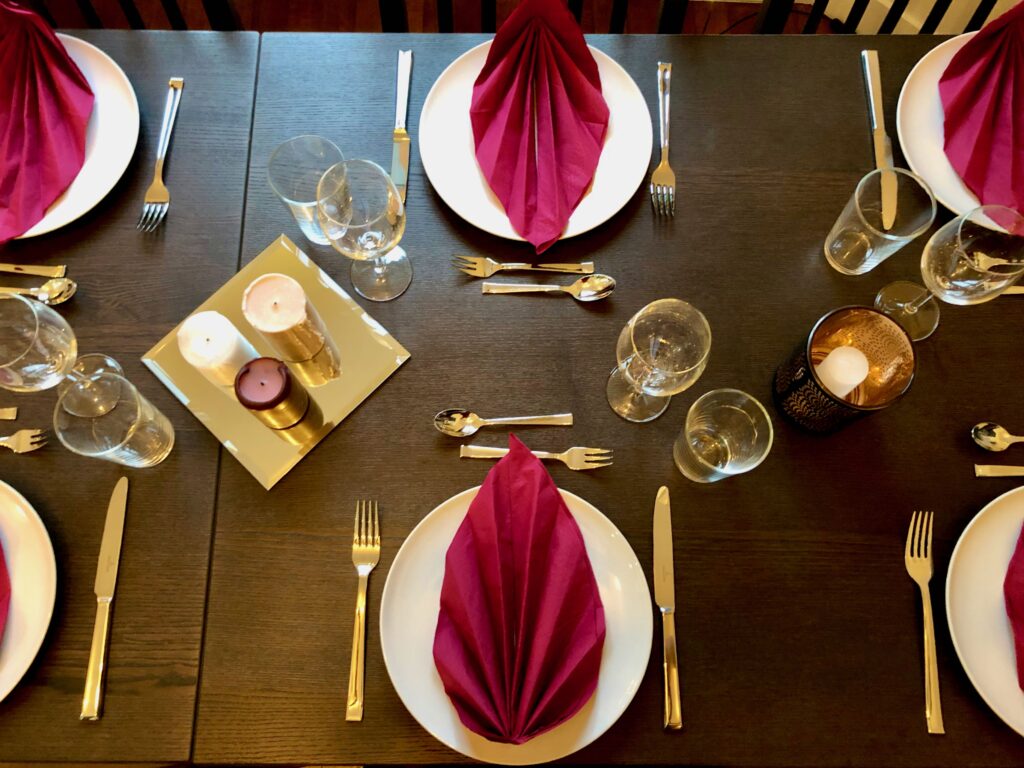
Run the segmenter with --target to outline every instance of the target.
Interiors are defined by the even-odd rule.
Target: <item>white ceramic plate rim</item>
[[[28,670],[40,650],[52,619],[55,604],[57,575],[56,560],[49,534],[37,512],[17,490],[0,479],[0,533],[3,533],[4,505],[6,501],[18,507],[26,522],[26,527],[38,538],[40,545],[44,545],[50,556],[41,568],[45,571],[45,583],[41,585],[42,596],[34,595],[32,602],[45,612],[45,619],[38,623],[36,633],[24,639],[23,644],[15,653],[7,646],[11,642],[9,632],[0,641],[0,658],[14,664],[14,672],[9,679],[5,670],[0,669],[0,701],[4,700],[17,685]],[[18,585],[17,574],[9,571],[11,582],[11,611],[13,612],[16,600],[30,590]],[[7,560],[9,567],[14,557],[8,553]],[[9,681],[4,684],[5,677]]]
[[[935,59],[947,56],[951,59],[975,33],[969,32],[945,41],[929,51],[917,62],[904,82],[897,104],[897,133],[903,153],[911,170],[926,181],[939,202],[957,215],[961,215],[981,205],[976,196],[968,189],[951,164],[944,151],[944,123],[942,118],[937,122],[920,117],[917,110],[943,113],[938,87],[938,82],[944,67],[940,70],[934,66]],[[925,135],[913,134],[910,123],[914,117],[926,130]],[[923,88],[931,89],[931,93],[918,93]],[[933,69],[938,72],[934,77]]]
[[[649,661],[653,639],[653,611],[649,610],[642,614],[647,620],[638,632],[639,636],[629,647],[643,657],[642,669],[637,680],[626,691],[621,708],[594,732],[587,735],[566,751],[559,751],[541,756],[531,756],[526,751],[536,744],[536,739],[521,745],[493,745],[507,752],[507,759],[497,764],[526,765],[553,761],[574,753],[588,745],[605,733],[623,714],[635,696]],[[487,757],[465,751],[428,727],[420,718],[415,707],[410,705],[392,674],[393,662],[389,661],[388,644],[385,638],[388,624],[387,611],[391,593],[394,589],[391,575],[399,564],[406,545],[415,538],[418,531],[431,524],[431,518],[454,505],[464,504],[467,508],[481,487],[477,486],[461,492],[441,503],[420,521],[403,543],[391,565],[382,595],[380,611],[380,637],[385,666],[394,688],[403,704],[419,725],[441,743],[471,758],[485,762],[498,762]],[[628,541],[611,521],[592,504],[570,492],[558,489],[575,518],[578,510],[589,516],[599,525],[614,531],[631,555],[642,584],[644,605],[651,606],[651,596],[643,570]],[[537,738],[542,739],[550,734],[554,734],[571,723],[591,705],[566,722]],[[459,721],[449,701],[455,727],[462,730],[472,738],[481,738],[469,732]],[[606,656],[602,658],[602,674],[608,674],[604,667],[609,662]],[[444,545],[445,552],[450,543]]]
[[[1013,723],[1011,719],[986,691],[973,672],[965,653],[958,640],[953,618],[951,593],[955,572],[963,543],[972,533],[975,527],[990,510],[1017,496],[1024,496],[1024,486],[1011,490],[997,497],[984,506],[967,525],[960,537],[952,553],[947,572],[945,595],[947,623],[955,651],[968,678],[982,699],[1003,722],[1019,734],[1024,736],[1024,729]],[[1016,669],[1010,672],[1016,680]],[[1020,504],[1024,505],[1023,499]]]
[[[86,154],[82,168],[67,189],[49,208],[43,218],[17,239],[29,238],[48,233],[73,222],[87,213],[106,197],[123,175],[134,155],[139,135],[140,115],[137,97],[126,74],[111,57],[93,44],[69,35],[56,33],[71,58],[82,71],[94,93],[96,101],[87,130]],[[126,123],[115,131],[109,131],[110,137],[96,135],[100,102],[105,94],[113,94],[122,90],[131,98],[131,112],[110,116]],[[90,65],[98,62],[103,71],[98,72]],[[131,142],[123,140],[130,135]],[[106,96],[112,101],[116,96]]]
[[[598,64],[603,85],[610,71],[626,85],[632,104],[608,103],[611,113],[608,132],[594,177],[594,185],[619,191],[605,206],[595,209],[586,205],[587,199],[594,194],[594,188],[589,190],[570,218],[560,239],[567,239],[587,232],[609,220],[630,201],[645,178],[650,165],[653,142],[653,127],[649,109],[641,91],[627,71],[606,53],[592,46],[588,46]],[[455,213],[470,224],[493,235],[519,241],[524,240],[515,230],[476,163],[474,147],[470,143],[464,150],[472,156],[482,193],[469,202],[463,197],[456,198],[449,194],[443,179],[446,172],[445,156],[439,156],[442,148],[433,149],[430,143],[431,134],[429,112],[438,98],[437,94],[458,66],[468,57],[480,54],[488,49],[493,41],[485,41],[457,57],[441,74],[434,83],[424,102],[420,115],[418,141],[421,161],[427,176],[436,192]],[[622,138],[622,144],[636,154],[636,165],[627,176],[611,177],[606,170],[610,165],[609,143],[617,122],[626,119],[624,115],[640,111],[642,118],[635,121],[638,134]],[[455,118],[470,123],[469,109]],[[487,205],[487,216],[480,217],[480,207]],[[630,164],[635,160],[631,155],[628,159]],[[494,207],[501,218],[494,216]]]

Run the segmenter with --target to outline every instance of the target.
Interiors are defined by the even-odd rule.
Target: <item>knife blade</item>
[[[399,51],[396,103],[396,120],[393,135],[393,149],[391,171],[391,177],[404,204],[406,199],[411,140],[406,129],[406,124],[412,65],[412,50]]]
[[[885,128],[878,54],[876,50],[862,50],[861,55],[863,76],[867,95],[874,157],[877,169],[884,171],[893,168],[892,145]],[[891,229],[895,221],[897,206],[897,174],[883,172],[880,179],[882,211],[882,226],[887,231]]]
[[[97,603],[97,610],[80,720],[98,720],[102,711],[103,685],[105,673],[111,610],[115,592],[127,504],[128,478],[123,476],[116,484],[108,505],[94,586]]]
[[[674,619],[675,606],[673,546],[669,489],[663,485],[656,495],[653,523],[654,576],[655,600],[661,611],[663,627],[664,715],[663,728],[677,730],[682,728],[681,707]]]

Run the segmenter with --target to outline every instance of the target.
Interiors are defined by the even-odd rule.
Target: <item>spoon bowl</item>
[[[988,451],[1000,452],[1005,450],[1015,443],[1024,441],[1024,437],[1015,436],[1003,427],[993,422],[982,422],[974,426],[971,431],[972,438],[976,444]]]
[[[47,281],[37,288],[30,289],[27,293],[41,302],[50,306],[60,304],[72,298],[77,290],[77,283],[69,278],[55,278]]]
[[[443,434],[454,437],[466,437],[475,434],[483,424],[483,420],[476,414],[462,409],[446,409],[436,414],[434,418],[434,425]]]
[[[573,296],[577,301],[587,302],[605,299],[612,294],[616,286],[616,282],[612,277],[602,274],[594,274],[579,278],[571,284],[561,289]]]

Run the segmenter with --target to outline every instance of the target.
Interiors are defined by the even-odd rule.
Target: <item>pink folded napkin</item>
[[[1019,687],[1024,691],[1024,530],[1022,530],[1004,580],[1004,595],[1007,613],[1014,637]]]
[[[95,99],[86,80],[46,22],[34,12],[10,0],[0,0],[0,160],[0,244],[22,234],[41,220],[47,209],[66,189],[77,175],[84,161],[86,129]]]
[[[966,185],[983,204],[1000,204],[1024,213],[1024,3],[1020,3],[981,30],[957,52],[940,79],[939,88],[945,116],[945,152],[952,165]]]
[[[545,468],[518,439],[510,435],[510,452],[492,468],[448,549],[433,651],[436,667],[464,726],[492,741],[521,744],[569,719],[586,704],[596,689],[605,633],[604,611],[580,530]]]
[[[571,215],[589,187],[600,157],[610,114],[603,97],[598,67],[566,3],[556,0],[523,0],[497,32],[473,91],[471,117],[479,165],[490,186],[503,205],[515,230],[541,253],[558,240]]]
[[[0,641],[2,641],[4,633],[9,607],[11,589],[2,546],[0,546]]]

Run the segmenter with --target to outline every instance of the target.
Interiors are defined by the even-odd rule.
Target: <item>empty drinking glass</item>
[[[304,135],[290,139],[277,147],[271,155],[268,166],[268,180],[271,187],[291,212],[304,236],[314,244],[329,245],[328,240],[321,229],[317,217],[317,186],[325,170],[345,159],[342,152],[335,144],[323,137],[312,135]]]
[[[53,387],[63,380],[74,365],[77,357],[77,343],[75,334],[65,319],[54,310],[35,300],[16,295],[0,294],[0,387],[17,392],[39,391]]]
[[[1016,282],[1024,272],[1024,216],[1012,209],[997,204],[978,207],[952,220],[937,230],[925,246],[921,261],[921,270],[926,288],[908,281],[898,281],[884,287],[876,297],[875,306],[898,322],[916,342],[932,335],[939,323],[940,310],[936,297],[948,303],[959,305],[979,304],[995,298]]]
[[[663,299],[648,304],[633,316],[620,334],[617,345],[618,366],[611,373],[606,388],[608,402],[616,413],[628,421],[643,422],[655,419],[667,409],[672,395],[680,393],[696,382],[706,366],[711,344],[711,331],[705,316],[690,304],[679,299]]]
[[[102,459],[127,466],[140,468],[156,465],[166,458],[174,445],[174,431],[168,419],[154,406],[125,377],[112,373],[97,373],[71,382],[59,399],[54,412],[54,429],[61,443],[71,451],[80,455]],[[66,407],[73,401],[73,408]]]
[[[334,248],[353,261],[350,272],[353,287],[363,297],[373,301],[389,301],[401,295],[411,283],[412,269],[409,258],[403,249],[397,246],[404,233],[406,224],[405,207],[389,174],[377,164],[366,160],[350,160],[336,164],[323,175],[317,192],[319,220],[323,231]]]
[[[674,445],[673,454],[678,469],[687,478],[696,482],[710,483],[754,469],[767,457],[773,443],[773,428],[766,410],[758,400],[746,393],[735,389],[717,389],[704,394],[689,409],[684,428]]]
[[[934,197],[926,182],[911,172],[901,169],[878,169],[867,174],[860,181],[842,213],[833,226],[824,243],[824,252],[827,260],[835,269],[845,274],[856,275],[868,272],[927,230],[934,220],[937,209]],[[883,221],[883,190],[891,189],[896,209],[887,214],[893,218],[891,222]]]

